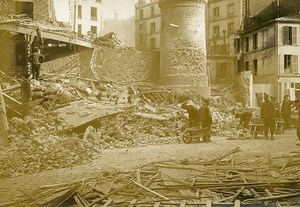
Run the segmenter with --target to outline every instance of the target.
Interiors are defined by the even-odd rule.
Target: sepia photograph
[[[0,207],[300,207],[300,0],[0,0]]]

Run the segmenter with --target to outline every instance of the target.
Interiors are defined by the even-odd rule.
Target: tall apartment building
[[[69,0],[69,16],[70,20],[69,21],[72,26],[73,31],[83,35],[89,35],[93,37],[97,37],[102,28],[102,13],[103,9],[102,0]]]
[[[210,77],[211,81],[226,80],[232,80],[233,77],[236,76],[239,69],[238,63],[240,58],[239,56],[239,52],[235,50],[235,43],[239,43],[238,39],[237,32],[243,29],[243,16],[245,13],[245,6],[246,1],[240,0],[208,0],[207,15],[207,62],[210,73]]]
[[[290,99],[295,99],[297,95],[300,98],[300,69],[299,65],[300,41],[300,2],[297,0],[278,0],[268,4],[256,14],[245,20],[245,26],[241,38],[242,42],[241,47],[243,59],[243,67],[245,71],[251,71],[254,77],[253,80],[253,105],[260,105],[264,93],[278,97],[279,101],[282,101],[284,95],[290,95]]]
[[[144,0],[139,0],[137,4],[135,5],[136,17],[135,23],[136,27],[135,29],[136,43],[136,48],[139,49],[150,50],[154,50],[159,49],[160,45],[161,20],[160,9],[158,5],[158,0],[152,0],[148,1]]]

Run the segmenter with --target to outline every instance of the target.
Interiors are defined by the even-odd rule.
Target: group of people
[[[263,122],[264,128],[264,133],[265,139],[269,139],[269,130],[270,132],[270,139],[272,140],[274,139],[275,119],[278,118],[282,118],[283,120],[284,125],[284,129],[291,129],[291,122],[292,106],[296,106],[298,110],[299,121],[300,119],[300,101],[297,101],[293,102],[290,100],[288,95],[285,95],[283,101],[281,105],[280,104],[274,96],[269,97],[269,95],[268,94],[264,94],[264,100],[262,104],[261,103],[260,113],[260,117]],[[248,111],[243,112],[235,114],[235,117],[240,119],[239,126],[243,126],[245,128],[249,128],[249,123],[251,119],[253,116],[252,112]],[[298,138],[300,141],[300,122],[298,122],[297,133]]]
[[[209,106],[209,99],[205,98],[203,98],[203,103],[200,107],[199,109],[195,106],[191,100],[189,100],[185,102],[180,106],[187,111],[189,118],[189,127],[194,127],[211,128],[212,122],[212,117]]]

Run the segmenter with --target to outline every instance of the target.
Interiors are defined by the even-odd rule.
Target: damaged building
[[[279,116],[269,122],[274,127],[270,140],[264,129],[264,119],[260,119],[260,101],[265,93],[281,98],[285,94],[297,96],[300,76],[298,64],[300,16],[292,8],[299,8],[295,1],[286,1],[280,12],[274,1],[252,0],[237,1],[229,0],[141,0],[135,5],[136,16],[123,21],[117,18],[103,21],[104,3],[113,0],[70,0],[66,11],[70,12],[70,26],[56,20],[53,0],[24,0],[8,1],[0,0],[0,102],[0,207],[45,206],[124,206],[139,207],[204,206],[209,207],[222,206],[248,207],[263,206],[299,206],[300,200],[299,158],[300,154],[295,131],[284,128],[284,122]],[[45,59],[42,63],[42,73],[39,80],[25,80],[31,67],[29,58],[35,48],[41,49]],[[126,29],[122,38],[134,40],[133,22],[135,17],[135,48],[126,46],[116,33]],[[294,117],[290,116],[293,128],[299,124]],[[25,88],[28,96],[25,101],[22,97]],[[292,114],[298,116],[298,112],[294,109]]]

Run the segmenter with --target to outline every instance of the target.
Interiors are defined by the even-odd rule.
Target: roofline
[[[276,18],[276,19],[271,20],[263,23],[250,29],[246,30],[243,32],[241,33],[244,33],[251,32],[251,31],[259,29],[271,24],[276,23],[300,23],[300,19],[298,20],[292,20],[294,21],[288,20],[280,20],[280,18]]]

